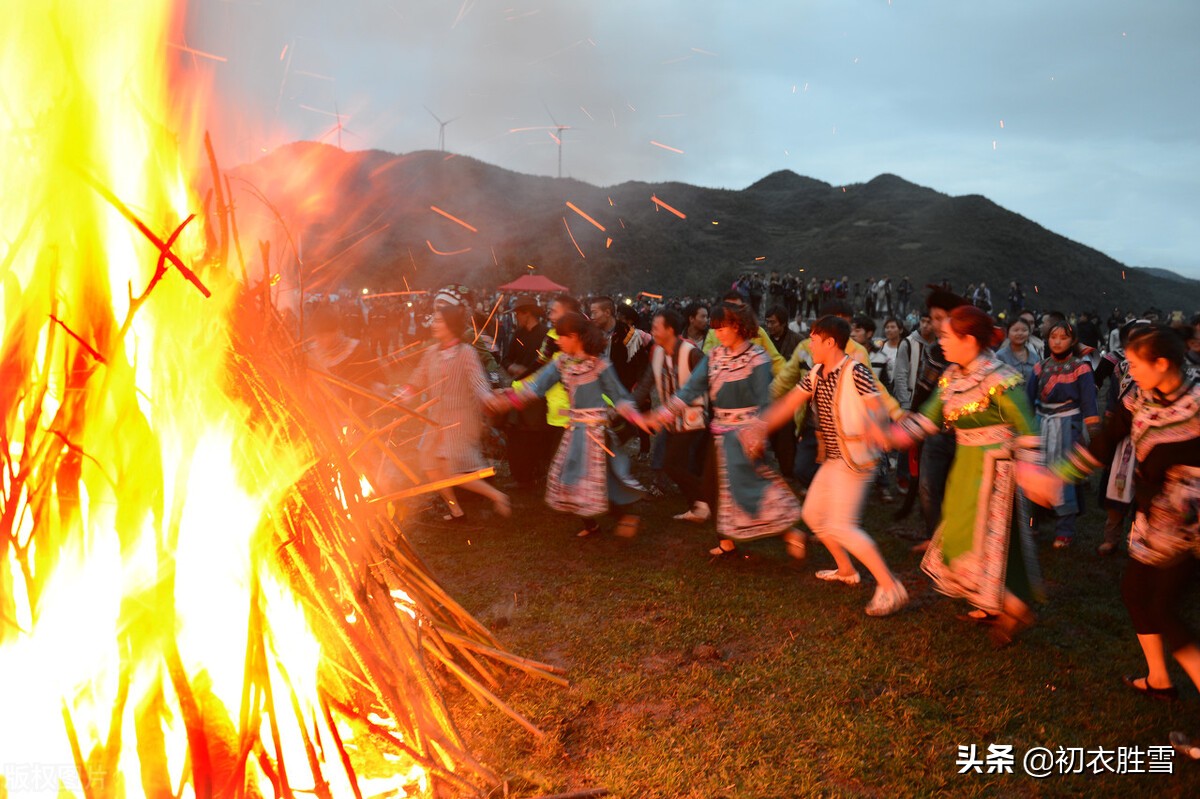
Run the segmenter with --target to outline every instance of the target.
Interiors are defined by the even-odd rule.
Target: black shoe
[[[1149,698],[1170,702],[1178,699],[1178,689],[1174,686],[1156,688],[1148,684],[1148,678],[1126,675],[1122,677],[1123,683],[1135,691]]]

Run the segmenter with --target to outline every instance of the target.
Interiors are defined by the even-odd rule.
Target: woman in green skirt
[[[975,307],[965,306],[953,309],[939,339],[950,365],[933,395],[919,410],[891,428],[892,442],[902,448],[943,429],[954,430],[957,445],[946,487],[941,523],[922,561],[922,569],[931,577],[938,592],[965,600],[994,618],[989,631],[995,645],[1004,646],[1035,620],[1030,606],[1040,595],[1040,580],[1035,548],[1015,512],[1017,495],[1017,461],[1037,459],[1039,441],[1018,372],[997,360],[990,349],[995,331],[990,316]]]

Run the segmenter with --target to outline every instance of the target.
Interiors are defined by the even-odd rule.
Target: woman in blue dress
[[[734,551],[735,542],[782,535],[791,556],[799,558],[805,555],[804,536],[792,527],[801,517],[800,503],[775,469],[747,455],[738,434],[760,423],[760,414],[770,403],[770,386],[773,378],[771,357],[751,340],[759,328],[753,313],[747,306],[726,302],[712,311],[709,323],[719,344],[699,362],[685,385],[655,412],[659,423],[684,413],[694,400],[707,395],[712,409],[713,463],[716,479],[716,528],[721,541],[709,553],[719,555]]]
[[[643,488],[631,477],[628,457],[621,448],[611,427],[611,416],[614,411],[640,426],[642,421],[629,394],[620,382],[610,362],[601,355],[607,345],[603,332],[582,314],[570,312],[557,321],[558,347],[562,355],[545,366],[519,390],[506,390],[494,395],[488,406],[495,410],[517,408],[544,396],[552,387],[561,383],[566,388],[570,405],[566,412],[568,425],[548,473],[546,503],[555,510],[583,517],[583,526],[577,535],[586,537],[599,529],[598,517],[608,511],[611,504],[620,507],[628,506],[643,496]],[[638,515],[624,514],[618,524],[616,534],[628,537],[635,535],[639,524]]]
[[[1077,342],[1073,328],[1067,322],[1058,322],[1051,327],[1047,337],[1048,356],[1034,367],[1033,376],[1026,384],[1030,406],[1036,411],[1040,432],[1042,449],[1047,463],[1054,463],[1072,450],[1077,442],[1086,444],[1088,440],[1086,433],[1088,427],[1095,428],[1099,423],[1096,386],[1090,361],[1078,354]],[[1069,548],[1074,537],[1077,517],[1082,510],[1083,493],[1078,485],[1065,485],[1061,504],[1055,507],[1056,521],[1054,548]]]

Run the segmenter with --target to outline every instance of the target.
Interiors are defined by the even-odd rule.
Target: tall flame
[[[0,266],[2,346],[0,350],[0,479],[4,504],[0,521],[0,796],[85,795],[91,797],[175,793],[198,772],[189,741],[245,710],[249,609],[258,602],[270,618],[272,652],[265,659],[288,666],[269,670],[279,696],[298,696],[297,716],[315,719],[319,646],[284,582],[258,572],[255,533],[262,517],[304,470],[304,457],[246,426],[247,410],[228,392],[228,316],[240,285],[210,263],[202,222],[188,217],[204,204],[192,189],[198,178],[184,153],[203,153],[200,141],[179,139],[198,130],[196,92],[166,66],[168,40],[179,39],[179,4],[150,0],[58,0],[8,5],[0,39],[0,153]],[[307,758],[301,734],[283,728],[278,745]],[[219,796],[227,785],[186,788]],[[206,751],[213,762],[239,754],[234,752]],[[253,778],[236,795],[257,795]]]

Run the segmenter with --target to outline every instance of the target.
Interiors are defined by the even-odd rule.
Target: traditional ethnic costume
[[[1090,362],[1073,354],[1063,359],[1052,355],[1034,366],[1033,377],[1026,385],[1030,406],[1036,410],[1040,431],[1042,448],[1047,462],[1053,462],[1072,449],[1077,442],[1087,442],[1086,428],[1099,423],[1094,375]],[[1067,546],[1074,536],[1076,518],[1083,509],[1083,492],[1074,484],[1064,486],[1062,503],[1054,508],[1057,517],[1056,530],[1056,546]]]
[[[566,389],[569,401],[565,414],[568,424],[550,468],[547,480],[546,502],[552,509],[594,519],[608,511],[610,503],[621,506],[631,504],[643,496],[643,488],[631,477],[628,457],[620,447],[610,424],[610,411],[626,415],[634,411],[633,401],[607,359],[593,356],[571,357],[560,354],[519,390],[509,393],[510,400],[518,407],[543,396],[560,382]]]
[[[1160,636],[1167,654],[1198,645],[1197,637],[1180,615],[1186,590],[1195,577],[1200,551],[1200,386],[1188,375],[1171,395],[1137,389],[1129,392],[1088,445],[1079,444],[1063,458],[1051,464],[1051,470],[1064,480],[1080,480],[1112,459],[1126,436],[1133,442],[1137,465],[1133,482],[1135,515],[1129,539],[1129,560],[1122,580],[1121,593],[1138,636]],[[1138,687],[1134,678],[1125,678],[1130,686],[1149,695],[1175,696],[1175,688]]]
[[[769,403],[772,378],[772,359],[762,348],[746,340],[735,352],[718,345],[697,366],[684,386],[659,409],[658,413],[665,418],[685,415],[695,400],[708,396],[713,415],[711,425],[716,457],[717,495],[716,528],[721,537],[736,541],[745,541],[782,534],[789,530],[801,516],[800,504],[778,473],[764,462],[752,460],[744,451],[737,432],[759,422],[759,414]]]
[[[1050,465],[1051,469],[1064,480],[1081,480],[1110,461],[1127,435],[1133,445],[1137,463],[1133,485],[1135,515],[1129,541],[1130,556],[1136,561],[1153,567],[1168,564],[1184,555],[1200,557],[1200,385],[1188,376],[1178,389],[1168,396],[1135,388],[1124,396],[1120,409],[1106,420],[1104,428],[1086,446],[1081,442]]]
[[[428,348],[410,376],[401,397],[422,391],[436,400],[423,413],[433,421],[433,425],[423,433],[419,446],[420,464],[425,471],[442,468],[452,474],[463,474],[478,471],[486,466],[482,453],[483,414],[481,405],[491,394],[491,388],[475,349],[470,344],[459,342],[445,348],[437,344]]]
[[[1100,482],[1100,497],[1102,506],[1106,508],[1106,521],[1104,531],[1104,541],[1101,545],[1100,554],[1108,554],[1115,551],[1123,534],[1124,523],[1133,507],[1135,469],[1137,461],[1135,449],[1129,436],[1124,436],[1116,446],[1111,461],[1105,469]],[[1109,384],[1105,415],[1106,420],[1124,406],[1124,402],[1137,387],[1130,376],[1128,362],[1121,350],[1104,356],[1108,360],[1115,363]]]
[[[1029,605],[1040,591],[1040,577],[1032,538],[1023,534],[1027,526],[1014,512],[1016,505],[1015,471],[1017,460],[1035,460],[1039,443],[1020,384],[1021,376],[986,352],[966,367],[951,363],[919,413],[900,422],[908,433],[918,439],[938,433],[944,428],[953,430],[957,445],[947,481],[941,521],[920,565],[940,593],[969,600],[974,606],[994,615],[1001,613],[1006,589]]]

